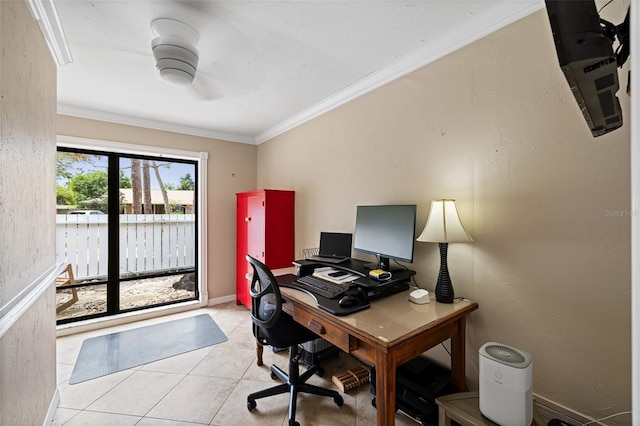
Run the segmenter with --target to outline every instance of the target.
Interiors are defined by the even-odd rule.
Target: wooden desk
[[[465,386],[465,336],[466,316],[478,308],[477,303],[465,300],[452,304],[442,304],[432,300],[430,304],[419,305],[408,302],[409,291],[404,292],[373,301],[370,308],[347,316],[334,316],[318,308],[313,298],[304,292],[294,289],[281,287],[282,295],[286,302],[282,308],[299,323],[310,329],[342,350],[355,356],[376,368],[376,392],[377,424],[381,426],[393,425],[395,420],[396,378],[396,367],[412,359],[447,339],[451,338],[451,364],[452,384],[455,390],[462,392]],[[290,279],[290,276],[279,276],[278,281]]]

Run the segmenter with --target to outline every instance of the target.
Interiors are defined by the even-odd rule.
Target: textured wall
[[[65,116],[58,116],[57,133],[61,135],[178,149],[208,153],[208,180],[207,185],[208,225],[208,298],[212,299],[235,294],[235,193],[255,189],[256,177],[256,147],[252,145],[228,142],[205,138],[115,124]]]
[[[630,409],[631,372],[630,235],[629,97],[623,93],[620,97],[627,126],[594,140],[558,66],[547,17],[544,9],[440,60],[258,146],[258,186],[296,190],[296,248],[316,247],[319,231],[353,231],[357,204],[418,203],[418,233],[425,224],[431,199],[456,198],[462,221],[476,242],[468,244],[449,244],[449,268],[457,295],[478,301],[480,309],[469,316],[467,342],[467,375],[470,388],[478,389],[478,347],[490,340],[524,349],[533,355],[534,392],[557,403],[596,418]],[[436,244],[416,243],[414,268],[420,285],[433,291],[438,272],[439,256]],[[630,424],[628,415],[611,420],[611,424]],[[443,349],[429,352],[436,359],[445,360]]]
[[[56,102],[56,69],[41,32],[29,10],[26,1],[0,1],[0,38],[2,45],[0,56],[0,305],[4,319],[9,312],[8,303],[37,278],[55,264],[54,232],[55,202],[55,124]],[[0,339],[0,425],[42,424],[55,391],[55,324],[54,289],[50,288],[26,311]]]

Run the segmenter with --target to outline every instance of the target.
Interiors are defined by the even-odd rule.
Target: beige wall
[[[320,230],[353,231],[357,204],[416,203],[418,207],[418,233],[425,224],[431,199],[456,198],[462,220],[476,242],[449,245],[449,268],[457,295],[478,301],[480,310],[469,316],[467,342],[467,375],[471,389],[478,389],[478,348],[487,341],[495,341],[525,350],[533,354],[534,392],[554,402],[595,418],[631,409],[630,230],[629,100],[625,93],[620,97],[627,126],[594,140],[559,69],[547,17],[543,10],[417,71],[258,146],[258,187],[296,190],[296,249],[316,246]],[[420,285],[433,291],[439,264],[437,244],[417,243],[413,265]],[[611,424],[630,424],[628,415],[611,420]],[[437,359],[445,359],[442,349],[430,353]]]
[[[51,280],[39,279],[53,272],[55,260],[55,167],[56,69],[41,32],[25,1],[0,1],[0,38],[2,45],[0,52],[0,425],[35,425],[44,423],[50,404],[55,403],[56,375],[54,287]],[[42,182],[49,182],[44,188]]]
[[[235,295],[235,193],[255,189],[256,177],[256,146],[142,128],[58,115],[58,135],[60,135],[177,149],[208,153],[207,211],[208,279],[208,298],[213,299]]]

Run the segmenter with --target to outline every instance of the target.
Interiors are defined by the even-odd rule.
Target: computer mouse
[[[350,307],[358,304],[360,300],[356,297],[352,295],[344,295],[338,302],[339,306],[344,307]]]

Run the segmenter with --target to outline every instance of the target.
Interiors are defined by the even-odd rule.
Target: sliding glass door
[[[77,301],[58,312],[58,323],[63,323],[198,299],[197,252],[197,162],[184,160],[117,153],[59,148],[58,153],[57,214],[57,262],[71,264],[75,283],[57,292],[57,306],[63,306],[75,294]]]
[[[119,172],[130,183],[129,188],[121,188],[119,224],[119,282],[120,309],[126,310],[191,299],[195,297],[196,286],[195,265],[196,256],[195,185],[196,165],[192,163],[180,163],[164,159],[156,160],[146,158],[120,157]]]

